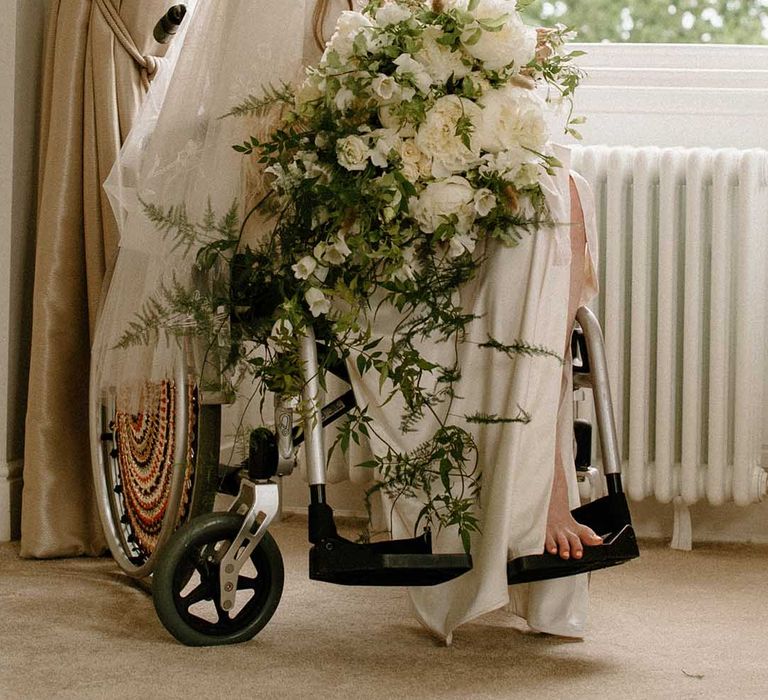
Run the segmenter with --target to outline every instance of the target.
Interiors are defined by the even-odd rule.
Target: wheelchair
[[[182,368],[175,379],[158,385],[146,415],[126,415],[116,410],[114,386],[97,387],[100,430],[92,436],[97,500],[107,542],[118,565],[130,576],[145,580],[149,575],[156,613],[169,632],[185,645],[200,646],[236,643],[250,640],[268,623],[280,602],[285,574],[280,549],[268,530],[280,512],[278,480],[292,474],[300,445],[304,445],[310,496],[308,512],[309,578],[339,585],[388,586],[433,586],[461,576],[473,568],[470,553],[433,553],[429,528],[411,539],[358,543],[342,537],[337,531],[333,511],[326,498],[324,428],[343,417],[355,404],[351,389],[325,407],[321,403],[318,348],[311,326],[300,340],[305,409],[303,425],[295,425],[292,405],[276,396],[274,429],[260,428],[251,433],[247,460],[232,468],[219,465],[223,398],[198,388],[190,370]],[[602,475],[591,465],[592,425],[585,420],[575,420],[576,465],[583,505],[573,511],[574,517],[603,537],[603,545],[585,548],[583,558],[566,560],[546,552],[511,560],[507,567],[508,583],[515,584],[574,575],[621,564],[640,555],[621,481],[619,453],[601,328],[593,312],[582,306],[572,336],[574,390],[591,388],[602,456]],[[226,513],[213,511],[216,491],[236,496]]]

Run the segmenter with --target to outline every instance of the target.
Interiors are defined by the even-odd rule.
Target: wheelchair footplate
[[[622,564],[639,556],[639,551],[635,534],[630,520],[628,507],[623,493],[614,493],[594,501],[571,511],[577,522],[587,525],[603,538],[603,544],[594,546],[585,546],[582,558],[564,560],[559,555],[546,552],[542,554],[521,557],[511,560],[507,565],[507,576],[509,585],[559,578],[588,572]]]
[[[430,533],[426,532],[417,538],[369,543],[355,543],[337,535],[322,539],[309,550],[309,575],[311,579],[343,585],[373,586],[432,586],[454,579],[472,569],[472,557],[466,554],[432,554]]]

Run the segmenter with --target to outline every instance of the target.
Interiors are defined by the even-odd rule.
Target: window
[[[543,26],[551,26],[558,23],[564,23],[578,32],[577,41],[590,43],[607,42],[720,44],[768,44],[768,0],[532,0],[517,0],[520,7],[527,6],[524,12],[529,22]]]

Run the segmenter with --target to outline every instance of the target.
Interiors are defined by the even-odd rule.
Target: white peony
[[[433,82],[432,78],[421,63],[417,61],[408,53],[403,53],[393,62],[398,66],[394,75],[404,78],[409,78],[420,92],[427,94],[431,87]]]
[[[314,272],[317,266],[317,262],[315,258],[311,256],[305,256],[295,264],[291,266],[296,278],[301,279],[308,279]]]
[[[336,149],[337,159],[341,166],[350,171],[363,171],[367,165],[370,154],[370,149],[363,139],[354,135],[350,135],[337,141]]]
[[[409,203],[410,213],[417,222],[421,230],[426,233],[434,233],[441,224],[445,223],[453,214],[459,218],[456,227],[458,233],[468,233],[475,218],[474,201],[474,191],[471,185],[465,178],[458,176],[452,176],[446,179],[429,184],[424,190],[419,197],[412,197]]]
[[[436,26],[428,26],[423,32],[423,47],[414,57],[422,65],[433,80],[438,83],[444,83],[453,75],[457,80],[467,76],[472,69],[464,64],[461,52],[452,50],[448,47],[438,43],[437,39],[443,36],[443,32]]]
[[[438,99],[429,111],[416,136],[416,144],[425,153],[433,157],[432,175],[438,178],[465,171],[479,162],[480,152],[480,144],[474,135],[470,135],[470,147],[468,148],[456,133],[459,120],[466,116],[476,129],[483,117],[480,107],[472,101],[451,94]]]
[[[473,204],[476,212],[480,217],[484,217],[491,213],[496,208],[497,202],[496,196],[488,188],[481,188],[475,192]]]
[[[480,98],[478,103],[482,108],[480,122],[474,136],[480,148],[491,153],[496,153],[518,146],[539,151],[547,141],[549,133],[545,117],[545,102],[533,91],[513,86],[507,86],[501,89],[489,91]]]
[[[468,53],[482,62],[487,70],[500,70],[512,64],[518,71],[532,60],[535,56],[537,37],[535,28],[526,25],[516,10],[515,2],[507,0],[481,0],[472,14],[478,19],[492,21],[507,17],[499,29],[493,32],[482,29],[477,39],[477,28],[468,28],[462,38]]]
[[[321,62],[324,66],[327,62],[327,55],[334,50],[342,60],[346,60],[352,56],[355,40],[361,32],[370,33],[373,24],[367,16],[359,12],[349,11],[343,11],[338,19],[334,33],[329,42]]]
[[[330,301],[321,290],[313,287],[306,291],[304,297],[313,316],[317,317],[323,314],[327,314],[330,309],[331,305]]]
[[[394,4],[386,4],[379,9],[375,15],[376,23],[381,27],[385,27],[402,22],[411,18],[412,14],[408,9],[402,6]]]

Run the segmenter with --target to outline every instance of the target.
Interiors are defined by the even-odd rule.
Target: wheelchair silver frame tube
[[[589,375],[577,375],[577,386],[586,386],[592,389],[601,448],[604,475],[621,474],[621,461],[614,415],[603,335],[598,320],[592,311],[586,307],[579,307],[576,318],[584,333],[588,353]]]
[[[304,423],[304,441],[308,481],[310,486],[322,485],[326,484],[326,475],[325,454],[321,414],[319,370],[316,339],[311,324],[306,329],[299,342],[299,354],[302,365],[302,375],[304,380],[303,399]]]

